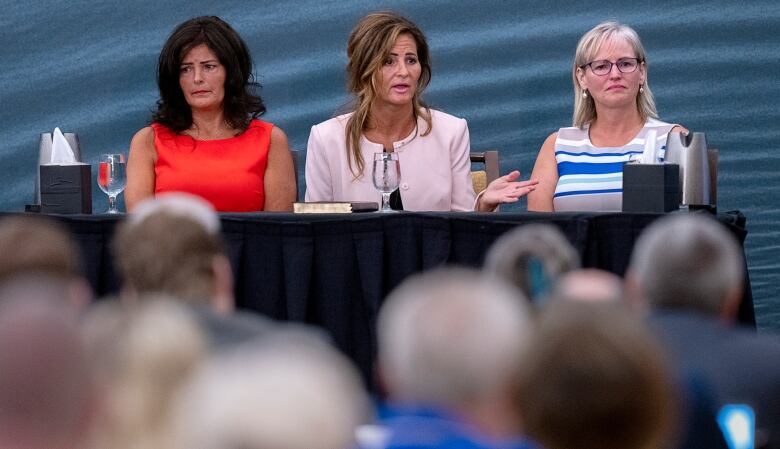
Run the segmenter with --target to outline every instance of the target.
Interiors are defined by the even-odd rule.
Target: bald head
[[[621,301],[623,294],[623,283],[620,277],[612,273],[603,270],[595,269],[582,269],[569,272],[563,275],[558,281],[553,290],[553,298],[558,299],[570,300],[588,302],[616,302]]]

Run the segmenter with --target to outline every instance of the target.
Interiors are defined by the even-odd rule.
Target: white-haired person
[[[363,447],[405,448],[488,447],[525,448],[529,444],[523,437],[510,392],[518,367],[520,356],[533,331],[529,310],[522,293],[500,279],[467,269],[447,269],[420,274],[407,280],[390,294],[380,312],[378,320],[379,372],[388,400],[379,422],[383,431],[383,444]]]
[[[540,149],[531,177],[539,180],[537,188],[528,194],[528,211],[622,211],[622,165],[636,155],[642,155],[647,137],[656,139],[653,145],[663,149],[669,132],[688,132],[678,125],[660,121],[648,82],[648,63],[646,53],[638,35],[631,27],[615,22],[603,22],[587,32],[578,43],[572,69],[574,92],[573,126],[560,129],[548,137]]]
[[[650,322],[665,344],[672,358],[683,373],[696,373],[714,389],[719,404],[746,404],[754,409],[756,424],[756,447],[780,448],[780,340],[777,336],[756,334],[753,329],[741,329],[735,325],[745,279],[743,252],[736,240],[723,225],[709,216],[698,215],[673,215],[655,222],[643,232],[635,246],[626,276],[626,291],[635,303],[651,310]]]
[[[368,399],[357,371],[344,356],[316,336],[308,332],[286,329],[247,343],[232,351],[214,358],[196,377],[194,381],[182,394],[177,409],[177,443],[173,448],[188,449],[345,449],[354,446],[356,428],[367,421],[370,411]]]

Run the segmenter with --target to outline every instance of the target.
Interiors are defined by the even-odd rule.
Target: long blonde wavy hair
[[[620,39],[628,43],[632,48],[640,62],[644,64],[646,74],[642,92],[638,92],[636,100],[637,109],[643,122],[650,118],[657,118],[658,116],[653,95],[648,83],[646,54],[638,34],[631,27],[616,22],[610,21],[601,23],[583,35],[577,46],[572,71],[572,75],[574,87],[574,102],[573,125],[581,129],[596,119],[597,115],[594,101],[592,96],[583,97],[583,90],[577,78],[577,70],[587,63],[591,62],[603,44],[612,39]]]
[[[406,33],[415,40],[421,72],[413,100],[413,114],[415,122],[421,117],[427,123],[427,129],[420,135],[424,136],[430,133],[432,126],[430,110],[421,99],[421,94],[432,78],[428,44],[422,31],[412,22],[396,13],[388,12],[376,12],[368,15],[361,19],[352,31],[348,39],[347,52],[348,59],[347,70],[348,77],[347,90],[354,95],[353,112],[346,125],[346,138],[349,167],[355,178],[360,178],[364,171],[365,163],[360,148],[360,139],[369,122],[371,108],[377,96],[377,85],[383,64],[399,36]]]

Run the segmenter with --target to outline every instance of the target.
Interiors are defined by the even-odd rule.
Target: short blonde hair
[[[622,39],[632,47],[634,52],[647,71],[648,67],[645,50],[638,35],[635,30],[628,26],[617,22],[609,21],[599,24],[583,35],[577,46],[572,69],[572,76],[574,88],[574,101],[573,126],[582,128],[596,119],[596,112],[594,100],[590,95],[583,97],[584,90],[580,86],[577,76],[577,70],[592,61],[604,43],[613,39]],[[636,100],[637,109],[643,122],[650,118],[657,118],[658,116],[653,95],[650,89],[646,76],[643,86],[643,92],[638,92]]]

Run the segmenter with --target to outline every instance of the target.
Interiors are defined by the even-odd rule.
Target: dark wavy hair
[[[160,53],[157,74],[157,79],[160,96],[152,120],[166,126],[179,133],[191,127],[192,123],[192,113],[180,86],[180,65],[185,55],[194,47],[204,44],[215,54],[226,70],[225,91],[223,106],[226,123],[235,129],[246,130],[251,120],[263,114],[267,110],[257,91],[261,87],[254,79],[252,72],[252,62],[246,44],[234,29],[219,17],[213,16],[204,16],[187,20],[178,26],[169,37]]]

